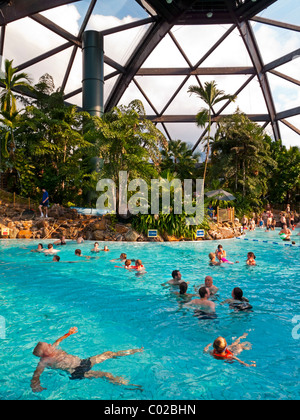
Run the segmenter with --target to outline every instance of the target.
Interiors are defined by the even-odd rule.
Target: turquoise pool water
[[[157,400],[246,399],[298,399],[300,395],[299,377],[300,371],[299,353],[300,335],[300,293],[299,266],[300,236],[296,237],[297,246],[286,246],[278,237],[278,231],[267,233],[257,230],[243,239],[221,241],[230,261],[241,261],[234,266],[208,267],[208,253],[216,249],[218,242],[176,243],[109,243],[110,253],[101,252],[97,260],[75,260],[74,251],[80,247],[85,255],[91,255],[92,241],[79,246],[72,241],[60,250],[61,263],[51,263],[51,257],[29,252],[37,246],[38,241],[0,241],[0,327],[0,399],[46,399]],[[79,332],[62,343],[61,348],[84,359],[108,350],[117,351],[145,346],[144,353],[107,361],[97,367],[116,376],[122,376],[143,387],[142,391],[114,385],[102,379],[73,381],[63,372],[46,370],[41,377],[41,384],[48,390],[34,395],[30,388],[30,380],[39,360],[31,354],[38,341],[53,342],[75,325]],[[192,310],[182,306],[171,289],[162,287],[162,283],[170,279],[173,269],[180,269],[184,279],[190,282],[189,291],[203,282],[206,275],[212,275],[216,286],[220,288],[216,301],[217,319],[199,321]],[[252,350],[243,352],[240,358],[245,361],[256,360],[257,367],[247,368],[237,363],[229,364],[202,353],[205,346],[222,334],[228,342],[246,332],[253,346]],[[230,297],[233,287],[241,287],[253,306],[252,313],[236,313],[219,303]],[[148,272],[138,277],[133,273],[115,267],[109,260],[118,257],[122,251],[132,258],[141,258]],[[246,267],[245,262],[248,251],[255,251],[258,267]],[[80,261],[71,265],[66,261]]]

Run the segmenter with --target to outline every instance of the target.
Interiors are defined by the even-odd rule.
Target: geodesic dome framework
[[[181,138],[193,144],[195,150],[206,132],[196,127],[195,116],[203,104],[196,98],[190,97],[187,92],[189,85],[203,85],[205,81],[216,80],[218,87],[227,93],[237,95],[237,103],[222,103],[219,109],[213,109],[213,121],[217,122],[220,117],[235,112],[237,106],[253,120],[264,126],[276,140],[281,139],[289,144],[298,144],[300,131],[300,83],[299,78],[300,44],[299,7],[296,0],[89,0],[82,1],[69,0],[5,0],[0,2],[0,18],[1,32],[0,55],[13,61],[15,66],[37,78],[47,72],[54,77],[55,83],[64,93],[67,102],[82,106],[82,59],[81,55],[83,34],[87,30],[99,31],[104,36],[104,80],[105,112],[120,104],[127,104],[134,99],[142,99],[149,119],[155,122],[169,138]],[[285,12],[289,22],[281,20]]]

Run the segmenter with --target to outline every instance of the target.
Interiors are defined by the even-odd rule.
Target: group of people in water
[[[258,216],[254,213],[252,218],[248,219],[246,215],[243,216],[241,222],[243,231],[244,230],[254,231],[258,227],[261,229],[265,229],[265,232],[275,231],[276,227],[280,225],[281,229],[279,233],[280,238],[284,241],[291,241],[292,231],[294,231],[296,226],[295,219],[295,214],[291,210],[289,205],[287,205],[286,211],[279,214],[280,218],[279,221],[277,221],[271,209],[267,209],[262,215]]]
[[[40,377],[46,368],[57,369],[67,372],[72,380],[99,378],[104,378],[114,384],[131,386],[135,389],[141,389],[140,385],[129,384],[129,381],[122,377],[115,377],[111,373],[93,370],[94,366],[110,359],[145,351],[143,347],[136,349],[114,352],[109,351],[83,360],[76,356],[73,356],[58,348],[59,344],[68,337],[78,332],[76,327],[70,329],[68,333],[51,344],[39,342],[32,353],[40,359],[31,381],[32,392],[40,392],[46,389],[41,386]],[[164,287],[170,287],[170,291],[178,298],[180,303],[186,307],[194,309],[194,315],[201,319],[216,319],[216,297],[219,290],[214,284],[212,276],[206,276],[204,284],[194,287],[194,293],[187,293],[189,282],[184,281],[179,270],[173,270],[172,279],[163,284]],[[212,355],[215,359],[231,361],[237,361],[246,366],[256,366],[255,362],[248,364],[242,361],[237,357],[242,351],[251,349],[251,344],[247,342],[240,342],[248,336],[245,334],[228,346],[224,337],[219,337],[212,343],[205,347],[204,352]],[[235,287],[232,291],[231,298],[221,302],[221,306],[226,304],[235,311],[251,311],[252,307],[240,287]],[[110,260],[110,262],[120,264],[113,267],[145,273],[145,268],[140,259],[127,258],[127,253],[122,253],[119,258]],[[209,254],[210,266],[235,263],[228,261],[226,252],[220,244],[215,252]],[[59,246],[68,244],[63,236],[62,239],[48,245],[46,250],[41,243],[34,252],[42,252],[46,255],[53,255],[53,261],[59,262],[58,249],[54,249],[53,245]],[[102,250],[96,241],[90,253],[109,252],[107,245]],[[255,255],[250,251],[246,263],[249,265],[255,265]],[[76,249],[74,254],[78,257],[84,257],[80,249]],[[82,243],[82,237],[78,243]]]

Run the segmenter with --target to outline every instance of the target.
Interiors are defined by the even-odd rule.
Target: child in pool
[[[98,253],[100,251],[99,248],[99,243],[97,242],[95,242],[94,247],[91,251],[92,252]]]
[[[232,262],[228,260],[226,260],[228,259],[224,257],[221,252],[218,252],[217,257],[219,259],[220,263],[226,263],[232,265],[235,263],[233,262]],[[236,261],[236,264],[240,262]]]
[[[138,271],[142,271],[146,269],[145,268],[142,264],[141,259],[140,261],[139,259],[135,261],[135,264],[137,265],[133,266],[128,267],[128,268],[133,269]]]
[[[220,260],[218,263],[215,259],[216,259],[216,256],[213,252],[209,254],[209,258],[210,260],[209,265],[212,266],[220,266],[221,264]]]
[[[238,355],[244,350],[250,350],[252,347],[251,343],[246,342],[240,343],[241,340],[247,337],[248,334],[245,334],[232,343],[230,346],[227,346],[227,342],[226,342],[225,338],[221,337],[218,338],[214,341],[213,346],[214,350],[212,351],[209,350],[213,343],[210,343],[204,350],[204,352],[209,353],[216,359],[227,360],[235,360],[245,366],[249,367],[251,366],[256,367],[256,362],[251,361],[252,364],[247,364],[236,357]]]
[[[253,252],[249,252],[247,256],[247,259],[246,264],[250,266],[255,266],[256,264],[256,260],[255,262],[256,257],[254,253]]]
[[[131,269],[131,262],[133,261],[129,260],[127,260],[126,259],[125,264],[124,266],[115,266],[115,268],[120,268]]]

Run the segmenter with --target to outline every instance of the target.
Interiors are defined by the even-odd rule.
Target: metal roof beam
[[[31,15],[30,18],[58,35],[66,39],[67,41],[71,42],[81,48],[82,44],[80,40],[74,35],[57,25],[53,22],[47,18],[39,14],[34,14],[36,15]]]
[[[142,40],[139,44],[126,66],[126,72],[121,75],[119,79],[111,93],[106,104],[105,109],[107,111],[111,110],[115,106],[116,106],[122,97],[125,91],[140,68],[151,53],[160,42],[166,35],[172,27],[173,25],[161,19],[160,19],[148,30],[146,34]]]
[[[295,59],[300,58],[300,48],[296,50],[276,60],[275,60],[268,64],[263,67],[262,72],[264,73],[280,66],[286,64],[291,61]]]
[[[269,25],[277,27],[294,31],[299,32],[300,32],[300,26],[290,24],[277,21],[260,17],[258,16],[256,16],[251,19],[251,20],[255,22]]]
[[[197,69],[183,68],[144,68],[140,69],[137,73],[138,76],[175,76],[212,75],[235,75],[244,74],[242,75],[256,74],[255,69],[251,67],[202,67]]]
[[[276,119],[276,113],[275,106],[272,95],[271,90],[267,76],[265,73],[266,69],[265,70],[264,65],[256,40],[254,34],[249,22],[243,22],[237,24],[241,35],[249,54],[255,69],[263,94],[269,114],[269,118],[273,129],[274,136],[277,141],[281,139],[281,137],[279,125]]]
[[[156,123],[196,123],[196,116],[194,115],[168,115],[158,116],[148,115],[147,118],[153,122]],[[270,122],[270,118],[268,114],[250,114],[246,116],[252,121],[261,122]],[[232,116],[232,114],[222,114],[224,115],[220,115],[212,116],[212,122],[214,123],[219,122],[221,118]]]

